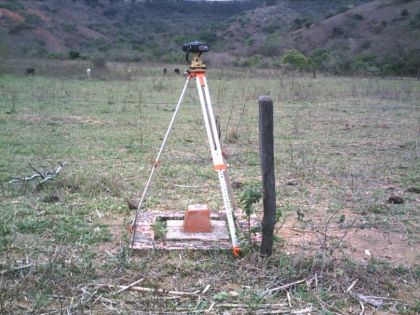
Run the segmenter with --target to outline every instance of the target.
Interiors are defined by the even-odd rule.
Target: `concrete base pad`
[[[208,233],[187,233],[183,231],[183,220],[167,220],[167,227],[166,240],[197,240],[208,241],[229,240],[229,236],[226,225],[225,221],[215,220],[211,220],[212,231]]]
[[[215,227],[214,233],[181,233],[180,225],[181,227],[185,215],[185,211],[145,211],[139,212],[136,226],[132,227],[134,235],[131,247],[134,250],[144,251],[153,249],[162,250],[223,250],[232,249],[232,245],[228,232],[225,214],[212,212],[210,214],[211,220]],[[247,233],[248,227],[248,220],[241,210],[237,209],[234,214],[238,228],[236,230],[237,236],[241,233]],[[153,227],[159,219],[167,222],[167,233],[165,237],[160,239],[155,239]],[[251,228],[260,228],[260,225],[255,215],[251,215]],[[257,244],[261,242],[261,233],[255,233],[252,237]]]

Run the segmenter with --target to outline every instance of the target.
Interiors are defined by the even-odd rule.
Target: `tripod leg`
[[[230,183],[227,171],[227,166],[224,160],[218,135],[216,123],[206,79],[204,73],[197,73],[196,78],[197,88],[202,109],[205,124],[214,167],[218,174],[220,186],[221,188],[230,235],[233,247],[233,252],[235,256],[239,255],[239,245],[236,236],[235,225],[233,215],[233,210],[234,204],[233,199],[233,195],[229,189]]]
[[[172,117],[168,127],[156,158],[153,165],[151,172],[147,181],[142,195],[136,210],[136,213],[132,225],[133,230],[132,235],[131,245],[133,245],[135,238],[136,229],[138,214],[147,193],[153,177],[155,171],[160,161],[160,157],[162,153],[167,140],[172,129],[178,112],[180,108],[182,102],[187,88],[191,78],[189,75],[184,86]]]

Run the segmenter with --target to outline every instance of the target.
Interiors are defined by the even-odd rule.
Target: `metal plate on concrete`
[[[225,221],[217,220],[211,220],[211,225],[213,229],[211,233],[187,233],[183,232],[183,220],[167,220],[167,227],[166,240],[193,240],[212,241],[229,240],[229,235],[227,230]]]

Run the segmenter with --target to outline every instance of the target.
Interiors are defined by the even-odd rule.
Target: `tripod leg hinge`
[[[227,169],[227,168],[226,164],[217,164],[219,165],[215,165],[213,166],[214,170],[218,171],[222,171]]]

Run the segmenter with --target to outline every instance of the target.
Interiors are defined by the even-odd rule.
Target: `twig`
[[[21,183],[26,184],[38,178],[42,178],[40,179],[42,180],[35,184],[34,188],[36,188],[41,185],[48,181],[52,180],[56,179],[55,178],[66,164],[65,162],[58,162],[59,165],[55,170],[51,171],[42,172],[37,169],[29,163],[29,167],[36,173],[32,175],[25,177],[14,177],[11,181],[10,179],[9,184],[17,183]]]
[[[208,284],[203,290],[201,293],[204,294],[209,290],[210,286],[210,284]]]
[[[200,186],[194,185],[183,185],[175,184],[174,187],[185,188],[197,188]]]
[[[153,293],[157,293],[173,295],[186,296],[197,296],[197,294],[201,292],[199,290],[192,292],[172,291],[168,291],[164,289],[156,288],[148,288],[144,287],[134,286],[127,288],[127,286],[116,285],[106,284],[98,284],[97,287],[98,289],[103,288],[117,288],[142,292]]]
[[[286,289],[295,285],[309,281],[306,277],[305,279],[303,279],[290,283],[277,287],[267,290],[266,294],[270,295],[274,292],[281,290]],[[312,280],[311,278],[310,280]]]
[[[221,304],[218,304],[218,307],[225,308],[248,308],[249,305],[245,304],[233,303],[225,303]],[[273,308],[273,309],[276,308],[283,307],[287,306],[287,303],[282,303],[278,304],[259,304],[258,307],[262,309]]]
[[[351,290],[357,282],[359,280],[357,279],[355,280],[354,280],[352,284],[347,288],[346,292],[352,291]]]
[[[140,283],[144,281],[144,278],[142,278],[132,283],[127,286],[124,286],[120,289],[114,293],[113,294],[115,295],[120,293],[131,288]]]
[[[18,271],[24,269],[29,268],[35,265],[32,264],[34,263],[31,263],[29,264],[17,267],[9,268],[11,269],[1,271],[0,274],[1,275],[3,275],[9,272]]]
[[[362,301],[359,300],[359,304],[361,305],[361,313],[360,311],[359,315],[364,315],[365,311],[364,305],[363,305]]]
[[[301,310],[280,309],[274,310],[260,310],[256,311],[256,314],[311,314],[311,313],[313,310],[312,306],[311,306]]]
[[[216,303],[213,301],[212,300],[210,307],[204,311],[206,312],[204,313],[208,313],[211,312],[211,311],[215,305]]]
[[[382,297],[377,299],[371,298],[360,293],[357,293],[350,291],[350,293],[353,297],[362,302],[364,302],[373,306],[377,308],[381,306],[383,303]]]

